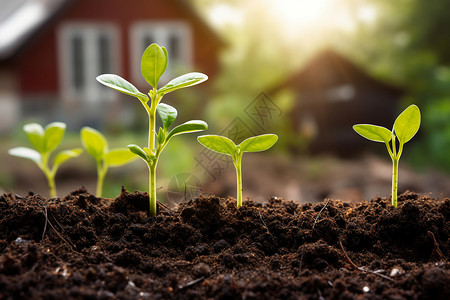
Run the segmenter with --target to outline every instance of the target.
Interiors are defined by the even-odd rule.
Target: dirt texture
[[[274,197],[264,204],[244,200],[243,208],[237,209],[234,199],[201,196],[172,210],[160,205],[158,217],[147,217],[148,202],[146,193],[130,193],[125,190],[114,200],[97,198],[83,189],[79,189],[64,198],[47,199],[31,193],[26,197],[10,194],[0,195],[0,299],[350,299],[450,299],[450,266],[447,259],[450,254],[450,199],[436,199],[410,192],[400,195],[398,208],[391,207],[389,199],[376,198],[369,202],[354,204],[333,200],[325,200],[319,203],[302,205]]]

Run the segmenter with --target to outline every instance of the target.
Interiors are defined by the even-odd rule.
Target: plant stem
[[[101,160],[97,160],[97,168],[98,176],[96,192],[96,196],[98,197],[102,197],[102,195],[104,180],[106,173],[107,169],[105,163]]]
[[[149,174],[150,172],[149,179],[149,213],[152,217],[156,216],[157,212],[156,191],[156,163],[150,163],[152,164],[148,164],[149,168]]]
[[[49,153],[43,153],[42,156],[42,161],[40,165],[39,166],[44,173],[47,179],[49,188],[50,195],[51,199],[56,197],[56,187],[54,178],[55,176],[56,170],[53,170],[53,171],[49,169],[48,164]]]
[[[392,159],[393,164],[392,183],[392,205],[395,207],[397,207],[397,199],[398,181],[398,163],[399,161],[397,157]]]
[[[241,164],[243,151],[242,153],[239,148],[237,155],[236,153],[236,161],[235,166],[236,170],[237,182],[237,208],[240,208],[242,205],[242,177]]]
[[[56,196],[56,190],[54,176],[49,173],[45,175],[47,178],[50,191],[50,196],[51,198],[55,198]]]

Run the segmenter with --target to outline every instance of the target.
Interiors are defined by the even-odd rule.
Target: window
[[[95,80],[98,75],[106,73],[118,73],[118,60],[119,56],[118,49],[118,34],[116,29],[113,25],[76,23],[70,23],[62,26],[59,35],[59,53],[62,94],[65,99],[91,101],[112,100],[117,97],[113,91],[104,87]]]
[[[162,21],[160,22],[137,22],[131,27],[130,40],[131,69],[134,82],[145,83],[140,70],[140,65],[142,54],[151,43],[156,43],[166,48],[169,56],[169,63],[166,72],[159,81],[163,84],[177,76],[182,74],[179,68],[189,68],[192,64],[192,39],[189,25],[184,22],[178,21]]]

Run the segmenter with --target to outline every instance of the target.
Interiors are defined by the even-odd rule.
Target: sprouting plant
[[[166,70],[168,63],[168,55],[166,49],[156,44],[151,44],[144,52],[141,61],[141,72],[144,78],[152,87],[148,94],[148,96],[142,93],[133,85],[119,76],[111,74],[104,74],[97,77],[99,82],[122,93],[138,98],[144,107],[148,115],[149,121],[148,146],[143,148],[133,144],[127,146],[131,151],[141,157],[147,164],[149,168],[149,199],[150,203],[149,212],[150,216],[155,216],[157,212],[156,197],[156,168],[161,153],[171,138],[177,135],[193,132],[203,131],[207,129],[207,125],[204,121],[198,120],[192,120],[179,125],[170,130],[169,128],[173,123],[177,116],[177,111],[174,107],[160,102],[164,95],[173,91],[198,84],[208,79],[207,75],[196,72],[188,73],[172,80],[158,90],[157,86],[160,78]],[[156,133],[156,112],[158,112],[163,125]]]
[[[394,123],[392,131],[391,131],[384,127],[368,124],[358,124],[353,126],[353,129],[359,134],[369,140],[377,142],[384,142],[386,146],[393,163],[392,182],[392,206],[397,207],[398,172],[398,165],[400,157],[403,151],[404,144],[413,138],[419,129],[421,120],[420,109],[415,105],[410,105],[398,116]],[[398,144],[398,150],[397,147],[397,142]]]
[[[23,129],[26,133],[28,138],[35,149],[24,147],[17,147],[11,149],[7,152],[11,155],[24,158],[29,159],[36,163],[40,169],[44,172],[48,182],[51,197],[56,197],[55,176],[56,173],[61,164],[71,158],[79,156],[84,151],[79,148],[61,151],[55,156],[52,169],[49,164],[50,155],[62,141],[66,128],[66,124],[59,122],[54,122],[49,124],[44,128],[40,125],[36,123],[31,123],[24,125]]]
[[[242,206],[242,174],[241,167],[242,157],[244,152],[257,152],[264,151],[272,147],[278,139],[278,136],[274,134],[265,134],[244,139],[238,146],[230,139],[226,137],[217,135],[204,135],[198,137],[198,141],[207,148],[213,151],[231,156],[234,165],[236,170],[237,182],[237,206],[238,208]]]
[[[128,148],[121,148],[109,149],[107,139],[98,131],[89,127],[83,127],[81,131],[81,137],[82,145],[89,154],[95,158],[97,167],[97,183],[96,196],[101,197],[102,195],[104,179],[109,167],[116,167],[124,165],[132,161],[138,157],[128,150]]]

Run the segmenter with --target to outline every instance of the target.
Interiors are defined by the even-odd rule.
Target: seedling
[[[278,139],[278,136],[274,134],[266,134],[262,135],[251,137],[243,141],[237,146],[233,141],[226,137],[217,135],[204,135],[198,137],[198,141],[207,148],[213,151],[231,156],[234,165],[236,170],[237,180],[237,206],[238,208],[242,206],[242,178],[241,165],[242,157],[244,152],[258,152],[266,150],[272,147]]]
[[[394,123],[393,129],[391,131],[384,127],[367,124],[358,124],[353,126],[353,129],[359,134],[369,140],[377,142],[384,142],[386,146],[393,163],[392,182],[392,206],[397,207],[398,172],[398,165],[400,157],[403,151],[404,144],[410,140],[417,132],[420,126],[421,117],[419,108],[415,105],[411,105],[403,111],[397,118]],[[398,150],[397,147],[397,142],[398,144]]]
[[[88,153],[95,158],[97,167],[97,183],[96,196],[101,197],[102,195],[104,180],[109,167],[116,167],[124,165],[136,159],[136,155],[130,152],[128,148],[118,148],[109,150],[108,143],[105,137],[98,131],[89,127],[83,127],[81,131],[81,139],[83,146]]]
[[[61,151],[55,156],[52,169],[49,166],[49,159],[50,155],[57,147],[61,142],[65,132],[66,126],[64,123],[59,122],[55,122],[47,125],[44,129],[41,125],[34,123],[26,124],[23,128],[26,133],[28,138],[36,150],[25,147],[17,147],[11,149],[7,152],[11,155],[24,158],[29,159],[36,163],[40,169],[44,172],[48,182],[51,197],[56,197],[55,176],[56,173],[61,164],[71,158],[79,156],[84,151],[79,148]]]
[[[152,44],[144,51],[141,62],[141,72],[144,78],[152,87],[147,96],[139,91],[136,87],[124,79],[116,75],[110,74],[104,74],[97,77],[99,82],[122,93],[138,98],[144,107],[148,115],[149,121],[148,147],[141,148],[137,145],[133,144],[127,146],[133,153],[141,157],[148,164],[150,176],[149,183],[149,199],[150,203],[149,214],[154,217],[157,213],[156,198],[156,168],[161,153],[171,138],[177,135],[193,132],[203,131],[207,129],[207,125],[204,121],[198,120],[189,121],[177,126],[171,130],[169,128],[173,123],[177,116],[177,110],[171,106],[160,102],[164,95],[173,91],[198,84],[208,79],[207,75],[197,72],[189,73],[175,78],[159,89],[157,88],[160,77],[164,74],[168,64],[168,55],[166,49],[156,44]],[[156,132],[156,113],[157,111],[162,121],[163,127]]]

